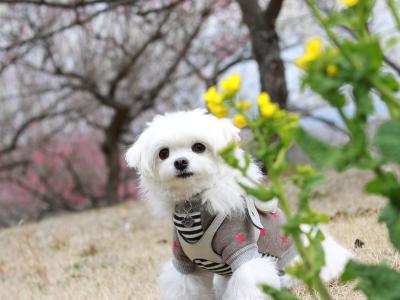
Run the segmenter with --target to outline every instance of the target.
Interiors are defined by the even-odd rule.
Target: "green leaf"
[[[221,156],[225,161],[228,165],[234,168],[238,168],[240,167],[239,160],[236,158],[235,153],[236,145],[235,143],[231,143],[231,144],[221,150],[220,153]]]
[[[382,66],[383,60],[383,52],[380,46],[379,40],[375,38],[370,39],[361,41],[361,40],[356,41],[347,39],[343,42],[342,46],[348,54],[352,56],[352,59],[356,62],[357,68],[353,70],[353,74],[348,75],[353,79],[359,79],[361,80],[370,75],[379,71]]]
[[[382,211],[380,215],[379,220],[381,222],[385,222],[388,228],[389,232],[389,236],[391,241],[395,247],[399,250],[400,250],[400,210],[390,203],[388,203]]]
[[[308,209],[309,210],[302,211],[300,215],[300,220],[301,224],[309,224],[316,225],[322,223],[328,223],[330,218],[329,217],[328,215],[324,214],[322,214],[314,210]]]
[[[351,260],[346,266],[345,270],[341,277],[341,282],[346,282],[358,278],[358,282],[355,288],[363,291],[367,295],[370,300],[396,300],[400,299],[400,273],[383,264],[375,265],[365,265]]]
[[[372,180],[368,182],[366,186],[365,185],[365,190],[369,193],[375,194],[382,195],[390,199],[393,205],[397,206],[400,210],[400,183],[394,174],[389,172],[384,172]]]
[[[380,126],[373,140],[373,144],[377,146],[381,154],[386,160],[394,162],[400,164],[400,119],[395,119],[386,122]]]
[[[278,300],[297,300],[298,298],[294,295],[289,292],[285,291],[281,291],[277,289],[270,287],[266,285],[262,285],[261,287],[262,289],[265,293],[270,295],[273,299]]]
[[[322,168],[336,167],[337,162],[342,155],[342,150],[338,147],[325,143],[319,140],[310,134],[306,131],[304,129],[300,128],[296,137],[296,139],[299,145],[308,157],[315,163],[317,167]]]
[[[393,74],[389,73],[382,73],[381,75],[380,73],[380,78],[384,84],[388,86],[392,91],[397,92],[400,90],[400,83]]]
[[[247,186],[247,185],[240,183],[239,184],[246,193],[257,198],[258,199],[262,201],[267,201],[271,200],[276,196],[274,192],[272,190],[262,186],[259,186],[255,188]]]
[[[303,78],[303,84],[307,84],[314,91],[319,94],[333,106],[336,107],[341,107],[345,105],[346,101],[344,96],[340,93],[340,89],[344,84],[343,80],[335,78],[331,78],[327,77],[325,73],[326,65],[322,62],[319,64],[315,63],[315,70],[307,74],[307,76]]]

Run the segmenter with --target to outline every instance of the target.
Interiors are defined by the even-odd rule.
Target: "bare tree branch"
[[[10,152],[16,149],[19,141],[22,135],[34,124],[41,122],[41,121],[50,119],[65,115],[69,113],[75,112],[77,108],[76,107],[72,108],[69,108],[53,112],[45,111],[39,114],[26,119],[15,131],[12,138],[10,144],[0,149],[0,156]],[[54,104],[49,107],[50,110],[54,109],[58,104],[57,100]],[[68,96],[64,95],[59,99],[63,99]],[[81,106],[82,110],[85,106]]]
[[[301,116],[320,122],[335,130],[340,132],[346,135],[346,136],[350,136],[349,132],[343,128],[339,126],[333,121],[331,119],[327,119],[319,116],[314,115],[310,110],[300,108],[296,107],[289,107],[289,111],[297,112],[301,114]]]
[[[128,75],[131,69],[132,69],[136,62],[146,50],[150,44],[162,37],[162,28],[165,24],[169,18],[169,14],[167,14],[158,27],[154,33],[154,34],[149,37],[143,44],[129,59],[128,63],[122,66],[122,67],[117,73],[114,79],[111,81],[110,86],[108,93],[108,98],[114,99],[115,95],[115,92],[118,87],[119,83]]]
[[[400,65],[396,64],[392,59],[386,56],[384,56],[384,62],[388,65],[399,75],[400,75]]]
[[[0,0],[0,4],[17,5],[24,5],[43,6],[56,9],[75,10],[85,7],[94,6],[101,4],[113,5],[120,6],[131,6],[137,3],[139,0],[93,0],[89,1],[81,0],[75,1],[72,3],[64,3],[59,1],[33,0]],[[138,15],[143,16],[156,13],[166,10],[171,9],[184,2],[186,2],[189,0],[177,0],[162,6],[155,8],[144,10],[139,10],[135,13]]]
[[[9,51],[17,47],[36,42],[40,40],[45,40],[53,36],[72,28],[77,26],[81,26],[86,23],[90,22],[94,19],[106,12],[111,11],[120,6],[132,1],[133,0],[121,0],[109,5],[108,7],[101,9],[86,17],[81,19],[76,17],[75,21],[60,27],[54,30],[42,33],[39,33],[31,37],[26,39],[20,40],[12,44],[2,47],[0,47],[0,51]]]
[[[9,172],[16,168],[23,167],[27,167],[31,162],[30,160],[24,159],[23,160],[7,162],[3,164],[0,165],[0,171],[5,171]]]
[[[65,3],[58,1],[57,2],[42,0],[0,0],[0,4],[15,4],[26,5],[45,6],[53,8],[68,9],[76,9],[82,7],[90,6],[98,4],[108,4],[120,2],[124,4],[134,3],[138,0],[132,0],[128,1],[124,0],[93,0],[89,1],[79,0],[72,3]]]

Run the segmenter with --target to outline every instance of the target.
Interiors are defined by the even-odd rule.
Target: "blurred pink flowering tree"
[[[23,157],[30,162],[22,170],[16,169],[12,172],[6,170],[0,171],[0,221],[5,225],[15,217],[22,218],[32,216],[40,217],[46,213],[61,210],[79,210],[89,207],[96,207],[107,203],[104,193],[107,177],[107,167],[105,163],[104,156],[97,141],[90,137],[81,135],[72,138],[54,139],[46,143],[34,148],[27,147],[19,149],[18,153],[13,155]],[[117,201],[133,200],[136,196],[135,182],[128,175],[123,159],[120,160],[121,176],[119,181]]]

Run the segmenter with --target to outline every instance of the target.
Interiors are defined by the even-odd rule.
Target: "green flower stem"
[[[378,92],[385,98],[392,118],[398,117],[400,113],[400,100],[395,98],[392,92],[387,87],[387,86],[380,81],[379,78],[370,76],[369,80],[371,85],[373,85]]]
[[[288,147],[283,147],[285,148],[280,149],[280,151],[279,151],[276,159],[274,163],[273,164],[272,168],[273,172],[278,172],[279,174],[279,171],[284,163],[286,158],[286,153],[288,149]]]
[[[280,205],[287,218],[291,218],[292,214],[282,181],[279,175],[271,175],[271,180],[276,191]],[[292,234],[293,240],[300,255],[304,261],[306,268],[311,269],[312,261],[308,255],[301,238],[300,234]],[[317,291],[323,300],[330,300],[332,299],[328,291],[319,276],[314,279],[314,287]]]
[[[386,0],[387,4],[389,7],[396,22],[398,28],[400,31],[400,18],[399,9],[396,5],[394,1],[395,0]]]
[[[249,124],[248,126],[251,130],[255,136],[256,140],[261,144],[261,148],[263,149],[267,147],[267,142],[260,131],[260,124],[257,123],[259,122],[249,122]]]
[[[352,134],[351,129],[352,128],[351,125],[350,120],[348,118],[341,107],[338,107],[337,109],[340,116],[344,122],[346,126],[350,131]]]
[[[286,195],[282,180],[280,176],[280,166],[282,165],[289,147],[288,146],[281,148],[276,159],[275,162],[264,161],[265,165],[272,171],[268,178],[270,178],[281,207],[287,218],[290,218],[293,214],[290,207],[288,199]],[[307,269],[312,269],[313,261],[309,256],[301,239],[301,235],[293,233],[291,234],[294,243],[298,251],[304,262]],[[314,288],[319,294],[322,300],[330,300],[332,299],[328,291],[318,275],[314,280],[313,285]],[[267,142],[261,133],[258,126],[257,122],[249,122],[249,127],[254,134],[256,138],[257,142],[261,144],[263,149],[267,146]],[[316,298],[315,294],[311,289],[312,298]]]
[[[265,165],[271,172],[269,175],[276,195],[279,201],[280,206],[287,217],[290,218],[293,214],[290,208],[289,202],[284,187],[283,182],[280,176],[281,171],[289,145],[281,146],[275,161],[264,160]],[[299,253],[302,258],[307,269],[312,269],[313,264],[313,260],[310,258],[301,238],[301,233],[292,233],[291,235],[294,243]],[[252,121],[248,117],[248,126],[253,133],[257,142],[262,149],[267,149],[270,138],[266,138],[260,130],[260,120]],[[313,279],[312,288],[310,291],[311,296],[315,299],[317,299],[315,292],[316,290],[323,300],[330,300],[332,299],[328,291],[318,275],[317,277]],[[240,170],[254,186],[258,186],[260,184],[252,179],[246,176],[247,166],[239,167]],[[235,109],[233,103],[227,103],[231,108]]]

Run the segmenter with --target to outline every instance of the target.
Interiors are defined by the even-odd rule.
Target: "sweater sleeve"
[[[242,214],[244,215],[227,217],[224,221],[214,237],[213,246],[215,252],[221,255],[224,262],[232,267],[233,272],[243,264],[253,259],[261,256],[258,251],[257,242],[260,231],[251,222],[247,214]]]
[[[177,271],[184,274],[188,274],[194,272],[196,269],[196,265],[187,257],[182,248],[178,238],[176,229],[174,229],[173,238],[173,246],[172,244],[173,252],[173,264]]]

